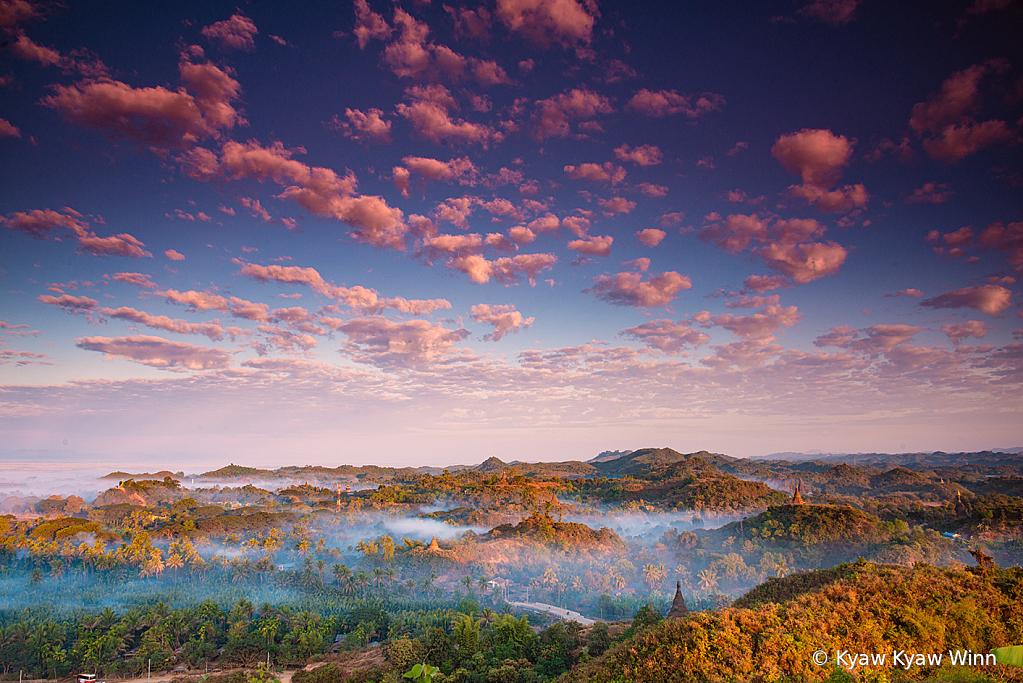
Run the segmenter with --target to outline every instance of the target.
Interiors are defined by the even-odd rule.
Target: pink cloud
[[[619,196],[616,196],[609,199],[598,199],[598,203],[603,210],[606,216],[610,216],[616,214],[626,214],[631,212],[636,207],[636,203]]]
[[[667,187],[644,182],[637,185],[637,187],[641,193],[650,198],[660,198],[666,196],[668,192],[668,188]]]
[[[974,308],[995,317],[1011,305],[1012,291],[997,285],[980,285],[951,291],[921,302],[921,306],[932,308]]]
[[[489,202],[484,202],[480,205],[493,216],[499,217],[497,220],[505,218],[516,221],[522,221],[525,217],[525,213],[510,201],[503,198],[496,198]]]
[[[468,218],[473,212],[474,206],[477,202],[475,197],[464,196],[459,198],[451,198],[438,204],[434,211],[434,217],[437,222],[443,221],[448,222],[464,230],[469,230]]]
[[[640,273],[621,272],[611,276],[599,276],[593,279],[597,284],[583,291],[595,294],[598,298],[614,305],[649,308],[665,306],[671,303],[680,291],[691,289],[692,285],[690,279],[673,271],[667,271],[644,282]]]
[[[519,245],[526,245],[532,243],[536,238],[536,234],[531,230],[524,226],[514,226],[508,230],[508,238],[515,243]]]
[[[909,288],[902,290],[898,291],[895,296],[905,296],[917,298],[925,296],[921,290],[913,288]]]
[[[804,184],[827,188],[834,184],[841,176],[841,169],[847,165],[852,154],[853,143],[843,136],[836,136],[830,130],[814,129],[803,129],[797,133],[782,135],[772,148],[772,154],[789,173],[802,176]]]
[[[734,156],[749,148],[748,147],[748,143],[744,141],[737,141],[733,147],[726,152],[726,155],[730,156]]]
[[[144,245],[141,241],[129,234],[124,233],[103,238],[92,235],[80,238],[79,242],[85,250],[96,255],[120,256],[136,258],[141,257],[152,257],[151,253],[143,249]]]
[[[273,218],[265,208],[263,207],[258,199],[254,199],[247,197],[240,197],[238,201],[244,206],[249,209],[253,216],[261,218],[264,222],[269,223],[273,222]]]
[[[673,227],[681,224],[684,219],[685,214],[682,212],[664,213],[658,220],[658,224],[662,227]]]
[[[955,73],[943,82],[940,93],[933,96],[926,102],[917,103],[913,108],[909,126],[918,134],[929,133],[939,133],[948,126],[958,123],[967,115],[977,110],[980,106],[979,89],[979,81],[989,70],[986,65],[975,65]]]
[[[657,146],[651,145],[644,145],[631,149],[626,143],[614,150],[616,158],[623,161],[629,161],[639,166],[643,167],[657,165],[662,163],[663,155],[661,151]]]
[[[455,22],[455,34],[459,37],[466,37],[484,42],[489,40],[489,30],[492,24],[491,13],[484,7],[480,7],[474,10],[465,8],[456,9],[445,5],[444,9]]]
[[[203,138],[219,138],[222,132],[243,121],[230,103],[239,97],[241,85],[224,71],[210,64],[194,64],[183,58],[179,66],[182,80],[186,87],[173,92],[163,87],[134,88],[122,82],[111,80],[85,80],[70,86],[55,85],[53,94],[42,99],[41,104],[55,109],[67,120],[73,123],[109,133],[115,137],[126,137],[147,146],[162,150],[187,149]]]
[[[478,304],[471,307],[471,317],[478,322],[494,326],[494,330],[482,338],[491,341],[499,341],[505,334],[516,333],[534,323],[535,317],[526,318],[512,305],[498,305]]]
[[[571,241],[567,244],[568,249],[577,251],[581,254],[591,256],[610,257],[613,236],[594,236],[586,239]]]
[[[564,171],[571,179],[583,179],[593,182],[609,184],[613,186],[623,181],[626,177],[626,173],[625,169],[610,162],[606,162],[602,165],[591,163],[583,163],[578,166],[568,165],[564,166]]]
[[[457,182],[462,185],[473,186],[479,181],[479,171],[467,157],[463,157],[444,162],[431,158],[407,156],[402,161],[405,167],[394,167],[393,176],[396,184],[405,198],[409,196],[408,191],[411,174],[415,174],[429,180],[439,180],[447,182]]]
[[[53,365],[55,364],[42,359],[51,358],[46,354],[24,351],[4,350],[0,350],[0,365],[13,363],[19,367],[31,365]]]
[[[164,297],[168,302],[185,305],[194,310],[218,310],[230,314],[234,317],[260,322],[270,321],[269,308],[266,304],[252,302],[233,296],[228,298],[218,295],[203,292],[191,291],[181,292],[172,289],[170,290],[153,292],[155,296]]]
[[[991,71],[1001,68],[1002,64],[997,61],[985,64],[978,64],[953,74],[942,85],[941,91],[925,102],[917,103],[913,108],[909,126],[923,139],[924,150],[934,159],[948,163],[954,163],[989,146],[1000,143],[1009,143],[1015,140],[1015,136],[1005,122],[994,119],[979,123],[971,116],[980,110],[979,84],[982,77]]]
[[[749,248],[756,242],[763,245],[753,250],[769,267],[786,275],[796,284],[804,284],[836,272],[843,263],[847,255],[845,248],[834,242],[810,242],[806,241],[821,236],[825,228],[813,219],[793,219],[785,221],[776,221],[772,224],[756,215],[731,215],[722,221],[716,213],[707,217],[714,221],[705,226],[699,235],[702,241],[711,241],[730,253],[737,254]],[[766,288],[777,288],[777,282],[769,279],[757,280],[762,276],[747,278],[746,286],[753,291],[762,291]]]
[[[778,275],[771,276],[751,275],[746,278],[743,283],[744,288],[754,292],[761,293],[772,290],[789,288],[791,284],[784,276]]]
[[[585,2],[581,4],[575,0],[497,0],[495,15],[508,29],[521,33],[529,40],[545,48],[555,42],[567,47],[582,43],[587,45],[591,40],[595,18],[599,16],[595,3]]]
[[[38,336],[43,334],[42,332],[35,330],[30,330],[30,326],[26,324],[22,324],[12,325],[5,321],[0,320],[0,332],[18,336]]]
[[[560,221],[557,216],[551,213],[547,213],[526,224],[527,228],[534,233],[539,234],[556,231],[560,225]]]
[[[482,235],[475,233],[469,234],[442,234],[432,237],[424,238],[422,242],[423,252],[432,257],[442,254],[461,254],[477,252],[482,248],[483,242]]]
[[[980,123],[968,122],[958,125],[950,125],[943,130],[940,137],[925,139],[923,143],[924,150],[934,159],[948,163],[954,163],[987,147],[1000,143],[1008,143],[1015,140],[1015,135],[1005,122],[998,120],[990,120]]]
[[[569,91],[537,102],[536,110],[531,119],[532,137],[539,142],[554,137],[565,137],[571,134],[571,122],[593,118],[598,114],[613,113],[614,109],[607,98],[589,90],[576,88]]]
[[[488,126],[481,124],[474,124],[451,116],[450,111],[459,109],[457,103],[444,86],[438,85],[416,86],[407,89],[405,94],[410,103],[399,103],[396,107],[397,112],[409,121],[418,136],[436,144],[455,143],[467,143],[478,144],[486,148],[491,141],[499,141],[503,139],[503,134],[496,132]]]
[[[454,345],[469,336],[468,330],[448,330],[441,323],[434,324],[421,320],[402,322],[392,322],[380,316],[370,316],[351,320],[337,328],[350,338],[345,350],[357,361],[385,367],[390,366],[408,367],[425,365],[449,355],[454,351]]]
[[[863,0],[811,0],[798,10],[798,14],[816,19],[834,26],[842,25],[853,21],[856,11]]]
[[[178,261],[185,260],[184,256],[175,250],[169,249],[164,252],[164,255],[170,260],[174,261]]]
[[[775,358],[783,351],[783,347],[777,344],[771,344],[769,339],[753,339],[721,345],[712,345],[716,355],[706,357],[700,360],[701,364],[720,372],[727,370],[734,365],[743,370],[749,370],[763,366],[769,361]]]
[[[651,264],[651,259],[645,257],[641,257],[633,260],[624,262],[623,266],[633,267],[634,268],[641,272],[648,272]]]
[[[26,212],[14,212],[8,217],[0,217],[0,221],[10,229],[22,232],[37,239],[49,239],[52,231],[59,229],[65,229],[79,236],[88,235],[88,224],[70,215],[59,213],[50,209],[36,210]]]
[[[561,224],[579,238],[583,238],[586,236],[591,223],[590,219],[583,216],[568,216],[561,219]]]
[[[842,188],[830,190],[814,185],[804,185],[791,186],[788,191],[789,197],[803,200],[808,204],[817,206],[821,210],[827,212],[847,212],[857,208],[865,208],[869,199],[869,195],[862,184],[848,185]]]
[[[76,314],[88,311],[93,311],[98,307],[99,302],[93,299],[86,297],[80,297],[65,294],[56,297],[49,295],[42,295],[36,298],[41,302],[56,306],[69,313]]]
[[[9,137],[20,138],[21,136],[20,130],[15,126],[5,119],[0,118],[0,137]]]
[[[841,326],[833,328],[831,332],[818,338],[813,342],[815,346],[822,347],[832,346],[847,349],[861,353],[873,354],[879,352],[890,353],[897,347],[910,341],[914,335],[927,328],[898,324],[896,325],[877,325],[867,328],[855,330],[849,326]]]
[[[272,325],[260,325],[256,328],[262,333],[265,344],[257,342],[253,344],[253,348],[257,351],[258,355],[263,356],[267,353],[267,344],[285,353],[306,353],[316,347],[318,343],[316,339],[308,334],[292,332]]]
[[[725,99],[720,95],[706,92],[693,103],[692,98],[681,95],[674,90],[651,91],[647,89],[641,89],[629,100],[628,107],[632,110],[644,115],[654,117],[660,117],[682,113],[691,119],[698,119],[714,111],[719,111],[725,103]]]
[[[156,285],[149,274],[123,272],[125,273],[115,273],[112,277],[113,280],[128,283],[140,287],[150,289],[155,289]]]
[[[774,341],[773,333],[783,327],[791,327],[802,320],[802,315],[795,306],[783,307],[778,305],[766,305],[757,313],[747,316],[736,316],[729,313],[710,316],[704,315],[699,317],[706,319],[706,325],[721,327],[744,339],[761,339],[769,341]]]
[[[174,319],[164,316],[156,316],[128,307],[120,307],[116,309],[102,308],[98,311],[108,317],[127,321],[178,334],[198,334],[206,336],[215,341],[220,341],[224,335],[224,331],[219,321],[203,323],[190,323],[184,320]]]
[[[378,39],[385,40],[389,39],[393,30],[387,23],[383,16],[372,11],[369,7],[367,0],[355,0],[356,23],[353,31],[359,44],[360,49],[364,49],[371,39]]]
[[[907,203],[931,203],[936,204],[945,203],[951,196],[955,194],[949,187],[948,183],[927,182],[922,187],[916,189],[908,196],[903,200]]]
[[[789,244],[768,244],[761,248],[757,252],[769,267],[790,277],[795,284],[804,284],[828,275],[836,273],[844,262],[848,252],[845,248],[834,242],[830,241],[825,243]]]
[[[39,45],[35,43],[25,35],[21,34],[11,47],[16,56],[27,61],[34,61],[44,66],[63,66],[64,60],[58,51]]]
[[[1023,266],[1023,222],[1010,223],[1006,226],[999,222],[989,225],[978,237],[979,244],[985,248],[997,251],[1003,251],[1008,253],[1008,264],[1015,266]]]
[[[201,34],[209,40],[218,42],[225,48],[244,50],[251,50],[255,48],[254,38],[259,32],[250,18],[240,14],[236,14],[227,19],[213,24],[202,29]]]
[[[726,301],[725,306],[732,309],[741,308],[759,308],[763,306],[777,306],[780,302],[780,295],[762,296],[752,296],[744,295],[740,298]]]
[[[185,305],[194,310],[217,310],[226,311],[230,310],[227,299],[218,295],[194,291],[181,292],[171,289],[164,291],[154,292],[155,296],[163,297],[169,302]]]
[[[980,321],[971,320],[965,323],[946,324],[941,327],[941,331],[946,334],[952,343],[958,346],[962,339],[969,337],[978,338],[984,337],[991,329]]]
[[[124,233],[108,237],[99,237],[89,229],[88,224],[78,218],[82,215],[71,209],[64,208],[65,214],[48,209],[26,212],[15,212],[7,217],[0,217],[0,221],[10,229],[20,231],[38,239],[50,239],[52,232],[58,229],[64,229],[73,233],[83,250],[96,255],[106,255],[132,257],[152,257],[151,253],[144,250],[144,244],[132,235]]]
[[[531,286],[535,286],[537,277],[540,272],[551,268],[557,260],[556,255],[539,253],[537,254],[520,254],[513,257],[502,257],[490,262],[481,255],[468,255],[455,258],[447,263],[447,267],[465,273],[475,283],[484,284],[493,279],[497,282],[506,286],[517,283],[520,276],[525,274]]]
[[[326,282],[316,269],[295,266],[261,265],[234,261],[242,265],[241,274],[263,283],[273,281],[283,284],[297,284],[309,286],[314,292],[345,303],[349,307],[365,312],[377,312],[386,308],[391,308],[412,314],[424,314],[439,309],[451,309],[451,304],[443,299],[421,300],[408,300],[400,297],[394,298],[381,298],[376,291],[362,286],[340,287]],[[209,308],[219,308],[224,311],[226,302],[215,302]]]
[[[391,127],[391,122],[383,118],[383,110],[371,108],[364,113],[360,110],[346,108],[345,113],[347,121],[342,121],[336,114],[329,124],[331,128],[341,131],[346,137],[359,142],[383,144],[390,144],[392,140],[390,135]]]
[[[670,355],[679,355],[686,346],[696,347],[710,342],[709,336],[702,332],[691,327],[692,322],[682,321],[676,323],[668,319],[659,319],[641,325],[624,330],[622,334],[640,341],[651,347],[656,348]]]
[[[0,4],[0,28],[7,30],[15,29],[21,24],[29,20],[41,16],[40,7],[30,0],[3,0]]]
[[[108,360],[118,356],[155,368],[176,371],[181,369],[198,370],[223,369],[231,365],[230,355],[220,349],[197,346],[181,342],[168,341],[157,337],[138,335],[134,336],[112,338],[102,337],[88,337],[75,339],[76,345],[81,349],[105,353]]]
[[[649,228],[637,232],[636,235],[638,240],[643,244],[649,247],[656,247],[666,237],[667,233],[661,230],[653,228]]]
[[[357,185],[357,179],[351,173],[342,178],[329,168],[308,166],[290,157],[295,153],[286,149],[278,142],[269,147],[261,147],[256,141],[243,144],[231,141],[223,145],[220,166],[223,173],[236,179],[253,178],[262,181],[270,179],[286,187],[278,197],[295,201],[312,213],[341,220],[353,228],[350,234],[356,240],[381,248],[404,250],[407,230],[401,210],[388,206],[385,200],[378,196],[353,196]]]
[[[447,80],[458,82],[467,77],[485,86],[512,83],[505,71],[496,62],[464,57],[446,46],[427,41],[429,27],[400,8],[394,11],[394,24],[399,30],[399,37],[385,47],[383,61],[399,77],[423,80]]]

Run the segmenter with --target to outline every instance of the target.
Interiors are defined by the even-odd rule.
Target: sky
[[[604,450],[662,447],[749,456],[786,451],[868,452],[963,451],[1023,445],[1023,312],[1019,281],[1023,274],[1023,3],[1009,0],[893,4],[874,0],[638,3],[550,0],[308,2],[299,11],[271,2],[102,3],[0,0],[0,439],[8,460],[33,451],[131,466],[339,464],[426,465],[521,460],[587,459]]]

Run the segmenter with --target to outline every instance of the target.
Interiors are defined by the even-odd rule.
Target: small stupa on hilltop
[[[689,612],[681,591],[681,582],[678,581],[675,595],[670,609],[667,615],[666,619],[679,618],[688,616]]]
[[[441,550],[441,549],[436,539],[435,534],[432,539],[428,549],[431,551],[437,551]]]
[[[955,514],[957,519],[962,519],[968,517],[969,515],[968,511],[965,505],[961,499],[961,492],[957,491],[957,499],[955,505]]]
[[[801,495],[801,480],[799,480],[796,485],[794,494],[792,498],[791,505],[804,505],[804,501]]]

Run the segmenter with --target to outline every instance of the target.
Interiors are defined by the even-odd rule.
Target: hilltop
[[[1017,617],[1019,596],[1023,590],[1023,569],[946,569],[923,565],[908,569],[862,562],[771,581],[758,589],[755,598],[738,602],[747,606],[695,613],[685,618],[667,620],[614,647],[603,656],[574,668],[559,679],[560,683],[608,683],[626,680],[636,683],[658,683],[669,680],[719,681],[730,680],[823,680],[833,671],[830,665],[819,667],[811,659],[815,650],[888,653],[898,650],[941,652],[964,650],[980,652],[1023,641],[1023,626]],[[933,680],[951,670],[921,667],[899,672],[910,680]]]
[[[839,542],[860,543],[878,538],[881,528],[881,522],[877,517],[848,506],[820,505],[774,505],[764,512],[740,523],[734,522],[721,528],[717,533],[723,537],[741,535],[771,545],[809,547],[834,544]]]
[[[548,515],[541,513],[535,513],[516,524],[505,524],[497,526],[480,538],[484,541],[514,539],[526,539],[542,545],[566,544],[573,549],[599,549],[611,552],[627,550],[628,546],[615,532],[605,528],[595,530],[583,524],[557,521]]]

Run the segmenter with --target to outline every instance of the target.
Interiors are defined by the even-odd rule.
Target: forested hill
[[[1023,643],[1023,623],[1018,614],[1023,595],[1023,569],[947,569],[924,565],[906,568],[860,562],[822,572],[822,581],[813,580],[817,572],[772,581],[759,590],[757,607],[698,612],[685,618],[664,621],[609,650],[604,656],[578,666],[560,678],[559,683],[596,683],[609,682],[658,683],[669,681],[825,680],[833,671],[831,665],[816,666],[811,656],[819,649],[832,655],[839,650],[861,653],[890,653],[897,650],[930,653],[967,650],[985,654],[995,647]],[[922,667],[898,672],[908,680],[968,680],[952,677],[952,671]]]

